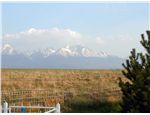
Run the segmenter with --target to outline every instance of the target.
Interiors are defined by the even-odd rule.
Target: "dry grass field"
[[[2,92],[12,92],[24,90],[48,90],[49,92],[56,93],[64,93],[69,92],[71,95],[71,99],[67,99],[68,103],[73,101],[73,107],[75,103],[80,103],[80,105],[86,103],[86,105],[90,103],[90,105],[94,101],[104,100],[111,103],[120,101],[121,97],[120,89],[118,83],[120,78],[126,81],[126,80],[123,76],[121,70],[67,70],[37,69],[2,69],[1,77],[2,81]],[[77,112],[74,110],[70,110],[66,105],[64,111],[69,112]],[[65,99],[65,104],[67,103]],[[43,94],[44,96],[44,91]],[[81,112],[83,111],[78,111]]]

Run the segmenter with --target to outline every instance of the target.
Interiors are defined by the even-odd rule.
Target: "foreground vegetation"
[[[68,92],[72,95],[67,95],[64,100],[65,101],[61,104],[62,106],[62,112],[118,112],[120,108],[119,107],[119,103],[121,100],[121,95],[119,85],[119,78],[120,78],[125,81],[126,81],[121,72],[121,70],[60,70],[40,69],[2,69],[2,91],[11,91],[9,92],[28,89],[33,90],[47,90],[51,92],[56,93]],[[38,95],[37,93],[35,96]],[[14,95],[13,98],[15,98]]]
[[[125,64],[123,64],[124,69],[123,73],[130,82],[126,82],[124,83],[121,79],[120,82],[120,86],[123,93],[121,106],[122,108],[121,112],[150,112],[150,74],[150,31],[146,31],[147,37],[146,39],[143,33],[141,36],[141,40],[140,42],[141,44],[145,50],[145,52],[143,53],[137,53],[135,48],[131,52],[131,56],[130,54],[129,59],[127,59]]]

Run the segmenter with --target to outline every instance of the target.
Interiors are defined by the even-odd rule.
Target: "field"
[[[49,100],[44,100],[47,101],[53,100],[55,99],[54,103],[59,102],[61,103],[62,107],[62,112],[117,112],[119,107],[118,103],[121,101],[121,92],[118,84],[119,82],[119,78],[123,79],[125,82],[126,80],[123,76],[121,70],[72,70],[38,69],[2,69],[1,80],[2,78],[2,98],[8,99],[10,101],[17,99],[21,101],[22,95],[24,99],[30,94],[30,98],[41,96],[46,99],[47,98],[49,98]],[[9,92],[14,92],[15,94],[11,93]],[[52,98],[50,100],[50,97],[54,97]],[[13,102],[14,103],[18,101]],[[9,99],[12,98],[14,99]],[[57,99],[60,98],[62,99]],[[39,98],[38,101],[40,100]]]

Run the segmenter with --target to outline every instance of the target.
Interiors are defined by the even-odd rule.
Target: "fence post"
[[[16,110],[15,107],[13,113],[14,112],[15,114]],[[15,102],[14,105],[15,106]]]
[[[56,105],[56,111],[54,112],[59,113],[60,113],[60,104],[58,102]]]
[[[31,113],[31,109],[30,107],[29,110],[30,114]],[[31,108],[31,103],[29,103],[29,105]]]
[[[0,113],[2,113],[2,105],[0,105]]]
[[[8,113],[8,104],[5,100],[4,105],[4,113]]]
[[[23,105],[21,107],[21,113],[24,113],[25,111],[25,109]]]
[[[38,114],[40,109],[39,110],[40,106],[40,105],[38,104],[39,109],[38,107]]]
[[[9,113],[11,113],[11,107],[9,107]]]

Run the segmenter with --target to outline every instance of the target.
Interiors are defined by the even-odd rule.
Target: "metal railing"
[[[32,109],[39,109],[37,110],[41,109],[45,109],[44,113],[60,113],[60,105],[58,102],[55,107],[51,107],[37,106],[22,106],[24,105],[20,106],[8,106],[8,103],[6,102],[5,101],[2,107],[1,105],[0,112],[3,113],[10,113],[14,112],[15,113],[19,112],[24,113],[26,109],[27,110],[27,109],[30,110],[30,111],[27,112],[30,112],[31,114],[31,108]],[[42,111],[36,111],[36,113],[40,112]]]

